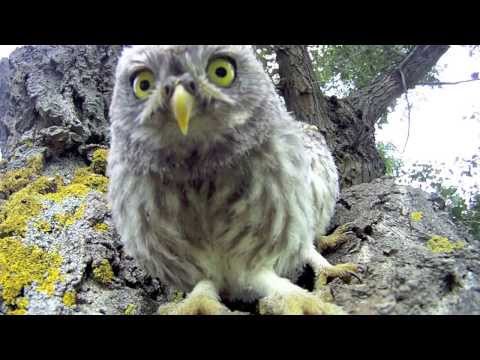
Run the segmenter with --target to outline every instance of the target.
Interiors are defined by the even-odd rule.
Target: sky
[[[427,162],[436,164],[445,163],[445,170],[454,169],[453,183],[460,182],[458,167],[455,162],[456,157],[469,158],[475,153],[479,154],[480,140],[480,116],[475,119],[470,119],[471,113],[480,112],[480,81],[469,83],[432,88],[425,86],[418,86],[408,92],[409,101],[412,106],[411,113],[410,135],[408,143],[404,153],[402,152],[407,135],[408,125],[405,97],[400,99],[396,108],[388,117],[388,124],[376,131],[376,140],[386,143],[391,142],[398,150],[396,156],[402,160],[407,167],[416,162]],[[469,79],[472,73],[480,71],[480,54],[470,57],[467,48],[460,46],[451,46],[447,52],[439,61],[437,65],[440,70],[439,80],[449,82]],[[19,45],[0,45],[0,58],[8,56]],[[465,185],[469,188],[480,181],[476,178],[471,178],[466,181]]]
[[[0,58],[7,57],[8,57],[10,53],[18,47],[20,45],[0,45]]]
[[[402,159],[407,166],[415,162],[445,163],[445,174],[448,169],[452,169],[454,173],[452,184],[460,182],[458,165],[454,162],[456,157],[469,158],[475,154],[480,154],[480,116],[474,119],[469,119],[474,112],[480,112],[480,81],[440,87],[418,86],[408,92],[409,101],[412,106],[411,113],[410,136],[404,154],[402,152],[407,136],[408,126],[405,96],[399,100],[396,110],[388,116],[388,125],[376,130],[376,141],[389,142],[396,146],[398,150],[397,156]],[[469,52],[467,48],[460,46],[452,46],[437,64],[440,70],[439,79],[445,82],[452,82],[470,79],[471,74],[480,71],[480,54],[469,57]],[[462,179],[467,188],[479,183],[478,178]]]

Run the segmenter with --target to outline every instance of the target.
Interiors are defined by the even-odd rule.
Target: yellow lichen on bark
[[[63,304],[68,307],[75,307],[76,305],[76,292],[73,290],[68,290],[70,291],[66,291],[63,296]]]
[[[90,167],[94,173],[102,175],[105,175],[106,171],[108,154],[108,150],[104,149],[98,149],[94,151],[91,164],[90,163]]]
[[[456,250],[464,248],[465,244],[463,241],[452,242],[446,237],[439,236],[434,234],[427,242],[427,246],[432,252],[437,253],[450,253]]]
[[[98,223],[94,225],[95,230],[99,232],[104,232],[108,231],[109,228],[107,224],[105,223]]]
[[[70,213],[71,212],[59,213],[54,215],[53,218],[57,224],[59,224],[62,228],[64,227],[68,227],[72,225],[83,218],[85,211],[86,206],[84,202],[81,205],[77,207],[75,211]]]
[[[40,153],[27,159],[27,164],[25,167],[8,171],[1,175],[0,176],[0,192],[6,194],[7,196],[23,188],[29,184],[37,177],[43,169],[43,157]]]
[[[111,283],[112,280],[114,275],[113,271],[109,262],[107,259],[103,259],[97,266],[93,268],[93,276],[95,280],[103,284],[107,284]]]
[[[106,193],[108,189],[108,178],[102,175],[94,174],[88,167],[84,167],[76,170],[75,175],[72,181],[72,184],[82,184],[86,186],[91,189],[96,190],[100,192]]]
[[[20,238],[16,237],[6,237],[0,239],[0,278],[1,296],[6,305],[14,306],[21,308],[17,302],[17,298],[21,294],[24,287],[28,285],[35,285],[36,290],[50,296],[54,293],[56,284],[63,279],[60,270],[63,259],[59,253],[55,251],[46,251],[37,246],[24,244]]]
[[[124,309],[124,314],[127,315],[135,315],[136,313],[136,305],[132,304],[128,304],[125,310]]]

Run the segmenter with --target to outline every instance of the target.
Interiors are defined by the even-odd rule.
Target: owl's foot
[[[360,267],[356,264],[350,263],[345,263],[332,266],[324,267],[317,271],[315,283],[315,289],[319,290],[326,286],[329,279],[336,278],[340,278],[348,283],[350,281],[352,276],[356,278],[361,282],[361,278],[355,273],[359,271]]]
[[[259,313],[262,315],[342,315],[346,314],[341,308],[334,304],[324,301],[320,297],[306,291],[301,291],[289,294],[275,295],[266,297],[260,300],[259,305]]]
[[[320,236],[317,241],[317,248],[322,252],[326,250],[334,248],[349,240],[349,236],[352,232],[351,231],[353,224],[351,223],[347,223],[340,226],[331,234],[327,236]]]
[[[272,270],[265,270],[255,275],[250,284],[252,288],[262,297],[258,305],[258,312],[262,315],[316,315],[339,314],[346,314],[341,308],[327,301],[323,298],[296,285],[286,278],[282,278]]]
[[[226,306],[222,304],[212,283],[208,281],[202,281],[197,284],[194,289],[185,299],[178,302],[171,302],[160,306],[157,312],[160,315],[222,315],[229,314],[230,310]]]
[[[221,302],[213,298],[203,295],[198,295],[194,296],[188,297],[186,299],[178,303],[171,302],[166,304],[159,307],[158,312],[159,315],[220,315],[230,313],[229,309],[224,306]]]

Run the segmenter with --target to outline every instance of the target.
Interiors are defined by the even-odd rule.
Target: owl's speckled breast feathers
[[[128,252],[134,255],[150,273],[166,283],[188,292],[209,283],[212,290],[232,299],[248,299],[272,295],[297,288],[286,283],[284,277],[294,278],[307,262],[316,269],[331,266],[315,249],[314,240],[324,233],[332,215],[338,191],[337,173],[333,159],[321,135],[315,130],[292,119],[279,99],[271,82],[249,46],[141,46],[126,49],[119,62],[111,110],[112,140],[108,170],[111,180],[109,193],[115,223]]]

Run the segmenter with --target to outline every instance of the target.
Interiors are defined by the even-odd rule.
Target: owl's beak
[[[178,84],[175,88],[174,92],[171,99],[170,104],[172,110],[181,132],[185,136],[187,135],[191,113],[195,102],[195,98],[188,92],[185,89],[182,84]]]

